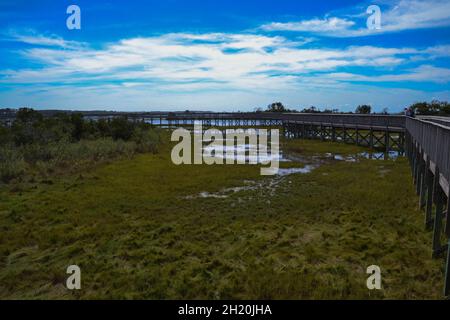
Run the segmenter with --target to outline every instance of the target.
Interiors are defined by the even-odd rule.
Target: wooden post
[[[372,150],[374,147],[374,136],[373,129],[371,126],[370,131],[370,146]]]
[[[436,190],[435,201],[435,216],[434,221],[433,240],[432,244],[433,252],[433,258],[437,258],[442,252],[441,247],[441,232],[442,228],[443,210],[443,198],[441,189],[439,185],[438,184],[438,189]]]
[[[446,216],[446,222],[445,229],[445,233],[448,238],[450,238],[450,187],[449,185],[449,190],[447,198]]]
[[[347,143],[347,133],[346,128],[347,127],[343,126],[343,142],[346,143]]]
[[[426,160],[423,164],[423,170],[421,180],[420,188],[420,192],[419,209],[423,209],[425,207],[426,203],[426,194],[427,184],[429,172],[429,159],[428,156]]]
[[[426,230],[431,230],[433,222],[432,214],[433,200],[433,196],[434,188],[433,183],[434,179],[431,170],[429,166],[429,162],[428,160],[428,165],[426,169],[427,171],[427,181],[426,179],[427,190],[425,216],[425,226]]]
[[[324,124],[320,123],[320,136],[322,141],[326,140],[324,138],[324,130],[323,125]]]
[[[447,199],[447,207],[446,218],[445,233],[448,239],[447,248],[447,253],[445,269],[445,279],[444,292],[444,296],[449,296],[450,294],[450,185],[449,188]]]
[[[420,195],[420,190],[422,182],[423,176],[423,157],[422,153],[419,152],[418,155],[417,175],[416,182],[417,180],[416,189],[416,194],[419,195]]]
[[[357,125],[356,126],[356,145],[359,145],[360,143],[359,129]]]
[[[447,246],[447,254],[445,270],[445,276],[444,295],[446,297],[450,295],[450,238],[449,238]]]
[[[389,152],[390,146],[389,148],[389,143],[390,135],[388,127],[386,127],[385,138],[385,151],[388,152]]]
[[[414,149],[413,166],[413,179],[415,186],[417,183],[417,178],[418,168],[419,162],[418,164],[419,154],[419,150],[417,146],[415,146]]]
[[[403,132],[401,133],[399,133],[400,145],[400,152],[403,156],[405,152],[405,133]]]
[[[436,165],[435,167],[435,172],[433,182],[433,203],[436,204],[438,199],[440,195],[439,193],[440,191],[440,172],[438,167]]]
[[[421,163],[419,160],[417,165],[416,180],[415,178],[416,182],[415,189],[417,195],[420,195],[421,176]]]
[[[436,198],[436,213],[434,217],[433,243],[433,258],[437,258],[441,253],[441,236],[442,226],[443,206],[444,202],[443,204],[442,198],[441,191],[438,191],[439,195]]]

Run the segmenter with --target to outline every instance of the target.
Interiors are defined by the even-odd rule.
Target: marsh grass
[[[76,173],[98,164],[124,157],[132,157],[135,153],[156,152],[162,140],[161,136],[165,132],[141,121],[132,121],[125,117],[115,117],[111,119],[100,119],[96,121],[84,119],[81,113],[59,113],[49,117],[45,117],[37,111],[27,108],[21,108],[15,114],[15,119],[11,126],[0,126],[0,185],[11,183],[16,186],[18,182],[24,182],[63,173]]]
[[[95,298],[196,299],[393,299],[440,299],[443,274],[441,261],[431,259],[431,234],[424,231],[422,214],[417,208],[417,202],[406,159],[401,158],[395,161],[361,160],[355,163],[337,162],[326,163],[310,173],[286,176],[271,197],[261,189],[238,192],[226,198],[185,198],[203,191],[216,192],[224,188],[243,185],[246,180],[262,181],[258,166],[241,165],[227,166],[174,166],[170,160],[170,148],[166,147],[157,154],[145,154],[98,166],[77,175],[58,177],[53,184],[37,183],[27,191],[15,191],[8,188],[0,188],[0,298],[89,299]],[[297,140],[283,143],[289,152],[320,155],[325,152],[352,154],[359,152],[360,148],[349,145]],[[80,265],[82,272],[82,290],[74,292],[65,289],[66,267],[72,264]],[[366,268],[373,264],[381,266],[383,291],[369,291],[366,287]]]
[[[83,140],[76,142],[64,141],[55,141],[45,145],[37,144],[32,144],[21,146],[6,145],[0,146],[0,184],[14,182],[24,182],[38,178],[44,178],[51,177],[57,174],[77,173],[83,170],[93,166],[120,158],[132,158],[135,154],[140,153],[149,152],[156,153],[161,141],[160,133],[148,130],[135,140],[131,141],[115,140],[111,138],[101,138],[94,140]]]

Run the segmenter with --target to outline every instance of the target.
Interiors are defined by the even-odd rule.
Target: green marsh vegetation
[[[350,155],[365,151],[359,147],[336,143],[300,140],[283,141],[283,149],[299,159],[314,157],[321,165],[309,173],[288,175],[283,177],[260,177],[258,166],[240,165],[194,165],[176,166],[171,163],[169,138],[163,134],[157,152],[149,152],[84,167],[82,172],[53,176],[53,184],[37,181],[28,182],[28,188],[16,189],[14,179],[0,188],[0,298],[89,299],[97,298],[150,299],[329,299],[399,299],[440,298],[443,279],[442,262],[431,259],[431,234],[424,231],[422,214],[418,209],[407,161],[402,158],[386,161],[361,159],[356,162],[336,161],[327,158],[326,153]],[[381,266],[383,291],[369,291],[366,286],[366,268],[374,264]],[[82,290],[70,291],[65,288],[67,265],[79,265],[82,273]],[[258,188],[244,188],[221,197],[201,197],[202,192],[216,193],[227,188],[246,186],[250,180],[258,184]],[[299,160],[280,164],[299,167],[306,164]],[[273,193],[265,187],[275,178],[277,182]]]
[[[125,118],[103,119],[96,121],[85,120],[80,113],[60,114],[46,119],[39,112],[26,108],[18,110],[16,119],[11,127],[0,126],[0,183],[32,181],[55,175],[55,173],[75,173],[94,164],[122,157],[128,157],[136,153],[149,152],[156,152],[161,141],[161,132],[145,123],[129,121]]]

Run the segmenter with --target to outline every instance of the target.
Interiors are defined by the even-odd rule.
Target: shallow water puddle
[[[249,151],[256,149],[259,146],[250,144],[243,144],[234,146],[223,146],[223,153],[216,156],[226,160],[228,155],[227,150],[233,150],[237,152],[230,155],[235,159],[244,159],[247,161],[255,160],[258,164],[277,159],[281,162],[296,162],[306,164],[302,167],[279,168],[276,175],[257,181],[244,181],[244,186],[225,188],[217,192],[211,192],[203,191],[198,194],[185,197],[185,199],[206,198],[211,198],[224,199],[234,194],[245,191],[257,190],[259,189],[269,193],[267,195],[274,195],[277,188],[285,179],[285,177],[295,174],[308,174],[322,165],[334,161],[357,162],[363,159],[386,160],[395,160],[400,156],[399,152],[392,151],[388,153],[378,152],[364,152],[351,155],[347,155],[328,153],[324,155],[307,156],[288,154],[284,154],[281,149],[279,155],[268,155],[265,157],[251,158]],[[208,150],[209,146],[204,146],[202,150]]]
[[[309,165],[304,166],[306,167],[300,168],[280,168],[278,171],[277,175],[280,176],[285,176],[293,174],[297,174],[299,173],[304,174],[312,172],[313,170],[317,168],[317,166]]]
[[[286,157],[281,149],[279,150],[279,154],[271,154],[271,142],[269,141],[267,146],[259,144],[250,143],[240,144],[234,144],[235,140],[233,139],[219,139],[215,142],[220,145],[210,145],[212,144],[203,145],[202,150],[202,154],[210,155],[211,159],[219,159],[223,161],[230,160],[240,163],[245,162],[245,163],[266,164],[275,161],[284,162],[288,162],[292,161]],[[267,154],[262,155],[259,151],[267,149]],[[210,143],[210,140],[203,140],[202,143]],[[227,144],[231,141],[231,145]]]
[[[284,180],[285,177],[294,174],[306,174],[311,172],[319,166],[307,165],[301,168],[297,167],[289,168],[280,168],[277,174],[271,177],[268,177],[262,180],[256,181],[250,181],[248,180],[244,181],[245,185],[237,187],[225,188],[219,191],[214,193],[205,191],[201,192],[197,195],[189,196],[185,197],[185,199],[205,198],[215,198],[222,199],[227,198],[231,195],[241,192],[245,191],[258,190],[258,189],[262,190],[267,191],[270,196],[274,195],[277,188]]]
[[[364,152],[352,155],[346,155],[346,156],[339,154],[327,153],[325,154],[327,158],[330,158],[334,160],[341,161],[352,162],[356,162],[362,159],[381,160],[394,160],[400,157],[400,153],[397,151],[391,151],[387,153],[381,152]]]

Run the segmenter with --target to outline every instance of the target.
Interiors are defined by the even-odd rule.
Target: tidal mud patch
[[[289,167],[279,168],[276,175],[259,180],[245,180],[244,185],[240,186],[225,188],[215,192],[202,191],[199,194],[186,196],[184,199],[189,199],[208,198],[225,199],[242,192],[259,190],[264,196],[273,196],[280,185],[284,182],[286,177],[296,174],[306,174],[310,173],[321,166],[335,162],[357,162],[368,159],[373,160],[395,160],[400,156],[399,152],[392,151],[388,153],[378,152],[362,152],[354,154],[327,153],[323,154],[304,155],[293,152],[291,153],[280,150],[278,161],[286,163],[290,163]],[[249,151],[259,146],[248,144],[237,145],[237,150],[242,151],[241,155],[248,161],[248,155]],[[259,163],[272,160],[270,153],[267,159],[254,159]],[[206,145],[204,148],[208,148]]]

